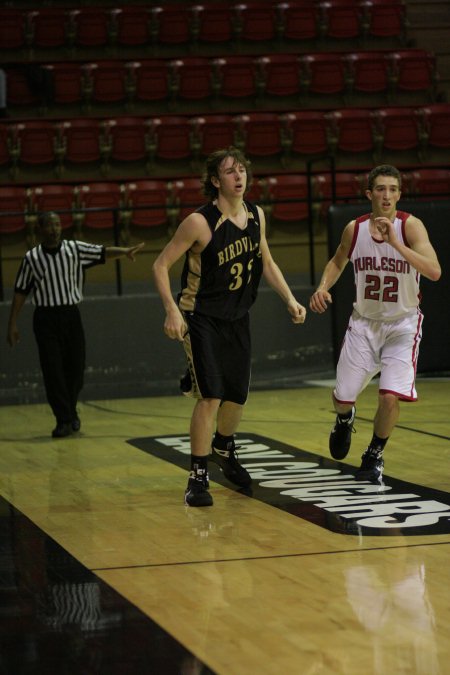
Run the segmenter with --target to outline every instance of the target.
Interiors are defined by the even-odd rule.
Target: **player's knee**
[[[379,408],[388,413],[397,410],[399,406],[398,397],[394,394],[385,392],[379,394]]]

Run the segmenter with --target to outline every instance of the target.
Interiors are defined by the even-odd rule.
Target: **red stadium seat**
[[[259,70],[259,74],[260,94],[272,96],[290,96],[300,94],[300,73],[301,71],[298,56],[289,54],[274,54],[260,57],[256,60]]]
[[[106,121],[103,126],[105,131],[105,144],[109,147],[108,159],[117,162],[141,162],[147,160],[149,165],[152,153],[149,137],[149,122],[145,119],[141,117],[119,117],[119,118]]]
[[[43,67],[50,71],[53,79],[54,89],[53,102],[57,104],[66,104],[81,103],[83,98],[82,79],[82,70],[80,64],[64,63],[57,63],[47,64]]]
[[[29,191],[22,187],[0,186],[0,235],[5,235],[23,232],[30,227],[32,212]]]
[[[6,76],[7,100],[8,106],[25,106],[36,105],[40,102],[37,96],[31,89],[27,75],[26,67],[23,65],[12,67],[8,66],[5,68]]]
[[[449,199],[450,191],[450,169],[423,168],[412,172],[412,189],[414,194],[419,197],[438,199]]]
[[[308,40],[314,40],[319,37],[318,25],[319,23],[318,6],[308,0],[295,0],[293,1],[277,3],[277,7],[280,19],[283,40],[301,41]]]
[[[436,103],[422,108],[418,110],[427,138],[427,145],[436,148],[450,149],[450,103]]]
[[[227,3],[217,3],[211,4],[201,4],[192,6],[192,30],[193,40],[203,43],[227,43],[232,41],[234,34],[232,16],[232,6]]]
[[[298,174],[293,175],[282,175],[272,176],[267,179],[268,196],[272,206],[271,211],[271,225],[274,225],[277,221],[283,223],[299,223],[307,219],[309,214],[308,207],[308,181],[306,175]]]
[[[156,45],[181,45],[189,43],[191,36],[191,13],[187,6],[182,4],[172,5],[166,4],[150,8],[152,19],[151,30],[153,43]]]
[[[238,40],[251,42],[272,41],[276,36],[277,30],[276,12],[275,8],[272,4],[262,1],[249,2],[239,3],[234,5],[235,18],[236,24],[236,36]]]
[[[145,60],[126,63],[127,77],[127,82],[129,89],[132,93],[133,98],[139,101],[157,101],[168,100],[169,96],[169,71],[166,61],[156,59],[152,60]]]
[[[127,96],[126,79],[126,72],[125,64],[121,61],[99,61],[86,64],[83,66],[83,70],[85,78],[85,86],[84,91],[87,101],[93,100],[100,103],[105,103],[124,102]]]
[[[249,56],[232,56],[215,59],[213,63],[215,70],[215,76],[218,83],[218,91],[219,95],[227,99],[234,98],[242,98],[255,96],[257,92],[256,82],[257,78],[257,70],[254,58]]]
[[[56,7],[42,7],[37,10],[29,11],[27,17],[32,37],[32,46],[39,48],[56,48],[65,46],[67,38],[66,31],[67,17],[67,13],[65,9]]]
[[[171,62],[171,69],[173,82],[173,86],[172,90],[174,98],[184,100],[204,100],[210,98],[213,93],[213,80],[212,64],[210,60],[206,58],[194,57],[187,57],[182,59],[178,59]]]
[[[281,155],[282,150],[281,135],[281,125],[279,116],[275,113],[249,113],[247,114],[239,115],[235,117],[239,142],[243,147],[245,153],[251,157],[272,157],[276,155]]]
[[[245,199],[256,204],[260,206],[266,211],[268,205],[267,182],[267,178],[258,178],[254,176],[250,188],[245,195]]]
[[[99,229],[114,229],[114,224],[115,220],[114,213],[117,213],[118,222],[120,221],[121,215],[120,211],[123,206],[123,191],[121,187],[118,183],[110,182],[106,183],[102,182],[81,185],[75,188],[75,193],[78,197],[80,208],[89,210],[82,213],[80,219],[80,227]]]
[[[149,141],[153,147],[154,156],[159,160],[183,160],[191,158],[191,125],[188,118],[181,116],[166,116],[168,117],[154,118],[151,120]]]
[[[64,161],[71,163],[78,164],[99,162],[102,154],[102,129],[98,120],[90,118],[79,118],[66,121],[60,125],[62,132],[64,151]]]
[[[27,121],[17,125],[19,142],[20,142],[20,163],[31,165],[40,165],[54,163],[57,157],[57,130],[54,123],[49,121]]]
[[[23,48],[30,40],[29,32],[26,28],[26,23],[25,14],[19,9],[8,7],[2,7],[0,10],[0,50],[17,49]]]
[[[333,53],[316,53],[301,57],[302,69],[302,87],[305,93],[333,95],[343,93],[346,89],[345,66],[345,62],[341,54]]]
[[[302,155],[325,155],[329,150],[329,135],[328,122],[325,113],[318,111],[301,111],[293,113],[289,113],[281,116],[283,139],[283,144],[285,151],[285,159],[287,160],[291,153]]]
[[[131,210],[130,225],[138,227],[149,228],[168,224],[169,191],[167,181],[161,180],[146,180],[133,181],[125,184],[127,208]]]
[[[202,191],[202,181],[198,178],[184,178],[174,182],[174,202],[176,206],[175,217],[175,221],[179,223],[187,216],[194,211],[207,200]]]
[[[331,112],[328,115],[336,142],[336,147],[339,152],[359,153],[360,152],[372,152],[374,148],[374,142],[373,119],[371,111],[364,109],[349,108]]]
[[[401,2],[393,0],[370,0],[372,1],[362,2],[361,6],[365,14],[364,25],[367,26],[367,34],[373,36],[383,38],[396,38],[403,40],[406,28],[406,6]]]
[[[132,47],[145,45],[149,43],[151,38],[151,15],[148,9],[144,6],[131,6],[123,5],[112,10],[112,21],[114,36],[114,40],[119,46]]]
[[[390,56],[390,61],[394,86],[397,91],[414,92],[427,92],[434,98],[434,88],[436,79],[435,64],[435,56],[423,50],[412,49],[394,52]]]
[[[330,0],[318,3],[321,16],[321,31],[322,35],[328,38],[341,39],[347,39],[358,38],[362,32],[362,12],[358,4],[350,0]]]
[[[378,152],[381,150],[405,151],[414,149],[419,151],[420,147],[419,126],[418,118],[413,109],[409,108],[385,108],[374,111],[373,116],[376,123],[376,135],[378,148]]]
[[[207,156],[219,148],[226,148],[236,143],[236,126],[233,117],[229,115],[206,115],[200,117],[192,118],[191,122],[195,131],[195,138],[198,139],[198,155]]]
[[[316,196],[321,200],[320,205],[321,217],[325,218],[329,208],[332,203],[355,203],[360,201],[364,201],[367,199],[364,193],[364,188],[361,177],[355,173],[341,172],[336,172],[334,184],[335,192],[333,196],[333,181],[330,173],[319,174],[315,176],[315,180]]]
[[[344,57],[347,67],[347,75],[350,89],[357,92],[372,93],[387,92],[389,84],[389,66],[385,53],[368,51],[364,52],[350,53]]]
[[[54,185],[44,185],[37,187],[32,190],[36,207],[38,212],[54,211],[59,213],[61,225],[63,230],[67,229],[73,226],[73,211],[75,204],[75,200],[73,186],[60,184]]]
[[[69,12],[71,27],[70,29],[74,36],[74,45],[82,47],[102,47],[108,44],[110,37],[110,13],[107,8],[95,7],[80,7]]]

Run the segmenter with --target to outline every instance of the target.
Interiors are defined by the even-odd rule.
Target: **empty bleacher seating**
[[[251,158],[257,171],[304,170],[309,159],[333,156],[341,169],[377,161],[430,162],[430,153],[443,163],[449,148],[448,104],[435,104],[418,108],[390,106],[375,109],[349,107],[282,112],[275,111],[196,115],[167,114],[156,116],[135,115],[107,117],[71,117],[57,120],[39,119],[0,122],[0,175],[15,180],[38,182],[44,178],[52,182],[57,176],[67,180],[82,166],[87,178],[100,178],[112,170],[132,173],[132,178],[155,177],[158,172],[171,177],[180,177],[198,172],[201,167],[199,161],[216,149],[234,144],[243,149]]]
[[[426,141],[427,147],[434,149],[441,149],[447,152],[450,150],[450,103],[435,103],[422,108],[419,108],[417,112],[421,119],[422,127],[423,131],[426,136]]]
[[[407,20],[406,16],[407,10],[406,5],[400,0],[369,0],[360,4],[364,12],[364,18],[365,36],[368,37],[372,36],[376,38],[396,38],[400,43],[405,40],[406,24]]]
[[[411,172],[411,186],[413,194],[418,198],[431,199],[448,199],[450,194],[450,169],[422,168]]]
[[[2,7],[0,10],[0,50],[6,50],[21,49],[26,45],[29,40],[29,35],[26,28],[26,14],[21,9],[10,7]]]
[[[196,177],[188,177],[173,182],[173,201],[175,208],[173,215],[172,228],[178,222],[180,222],[188,215],[206,201],[202,191],[202,184],[200,179]]]
[[[319,10],[317,5],[307,0],[290,0],[292,1],[278,3],[277,7],[282,36],[284,41],[303,41],[308,40],[312,41],[319,37]]]
[[[299,111],[285,114],[281,116],[284,153],[285,158],[291,157],[291,155],[310,156],[325,155],[331,151],[329,128],[328,120],[326,114],[322,111]]]
[[[129,114],[131,107],[141,114],[159,114],[171,111],[202,113],[220,107],[221,112],[253,110],[284,110],[297,107],[312,109],[354,105],[357,96],[357,106],[379,107],[387,104],[404,105],[421,105],[434,102],[437,95],[438,74],[434,57],[423,49],[392,51],[355,51],[292,53],[264,53],[257,56],[246,54],[203,57],[187,55],[182,58],[108,59],[46,62],[40,65],[29,63],[6,65],[8,104],[16,117],[31,117],[30,108],[34,108],[36,116],[64,114],[63,107],[76,106],[77,114],[102,115],[106,106],[114,105],[114,113]]]
[[[337,153],[372,153],[375,147],[374,136],[374,123],[372,112],[366,109],[347,108],[329,113],[328,117],[332,131],[333,147],[333,151]]]
[[[423,144],[418,118],[413,108],[402,108],[390,107],[377,110],[372,113],[375,124],[375,133],[376,153],[377,159],[381,160],[384,151],[394,151],[398,153],[414,150],[419,160]]]
[[[399,0],[263,0],[203,1],[132,4],[31,2],[20,8],[0,8],[0,48],[10,56],[5,64],[10,118],[0,122],[0,177],[26,195],[29,212],[51,208],[62,211],[67,236],[89,230],[113,230],[114,217],[101,209],[118,208],[122,237],[130,236],[133,229],[172,228],[203,201],[198,176],[202,159],[218,148],[236,144],[250,157],[256,176],[248,197],[263,204],[271,224],[302,223],[309,217],[308,196],[313,198],[313,216],[324,218],[333,197],[329,169],[331,157],[337,168],[334,198],[345,201],[363,199],[367,169],[376,161],[398,163],[403,167],[405,189],[421,195],[430,194],[433,183],[437,190],[449,189],[445,170],[436,168],[428,175],[426,164],[439,156],[444,164],[450,147],[449,104],[436,103],[438,79],[435,55],[405,42],[407,6]],[[78,213],[79,208],[95,209],[84,217]],[[314,166],[310,184],[306,174],[307,166]]]
[[[192,34],[194,42],[207,43],[211,43],[221,45],[228,43],[232,40],[234,35],[233,16],[230,10],[230,4],[221,2],[211,4],[207,3],[203,4],[194,5],[192,19]]]
[[[265,211],[268,215],[268,224],[270,229],[288,224],[297,226],[302,222],[307,220],[310,214],[308,200],[309,192],[308,177],[303,174],[282,175],[271,176],[266,179],[268,200],[271,207]]]
[[[127,182],[124,186],[123,190],[125,195],[126,209],[130,211],[130,215],[127,221],[128,226],[140,228],[150,228],[168,225],[170,200],[169,197],[170,192],[167,181],[161,180],[138,180]]]
[[[134,47],[149,44],[151,37],[151,16],[148,8],[144,6],[131,6],[123,5],[120,7],[114,8],[112,25],[113,35],[113,42],[122,47]]]
[[[247,113],[236,117],[238,143],[249,157],[271,157],[281,155],[282,150],[281,129],[280,117],[275,113]]]
[[[77,207],[80,211],[77,226],[77,233],[79,234],[84,230],[90,228],[98,230],[107,230],[114,231],[115,227],[119,227],[122,214],[125,206],[124,197],[124,190],[123,186],[115,182],[95,182],[87,184],[82,184],[75,187],[75,191]]]
[[[7,186],[0,186],[0,235],[5,235],[19,233],[25,233],[30,227],[32,221],[33,211],[30,198],[29,190],[23,187]]]
[[[58,212],[63,231],[72,227],[74,223],[74,218],[75,198],[73,186],[64,184],[48,184],[31,188],[34,209],[38,212],[53,211]]]
[[[320,31],[323,37],[338,39],[357,39],[361,37],[362,33],[362,9],[359,3],[352,2],[349,0],[329,0],[319,3],[320,19]]]

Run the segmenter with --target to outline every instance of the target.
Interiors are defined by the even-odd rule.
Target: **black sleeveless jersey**
[[[224,216],[216,205],[211,202],[196,210],[206,218],[212,234],[211,240],[201,253],[193,253],[192,250],[187,251],[181,279],[182,289],[178,296],[178,303],[181,310],[194,312],[228,320],[235,320],[245,315],[255,300],[262,272],[262,261],[260,247],[260,223],[257,207],[249,202],[243,202],[247,213],[247,227],[242,231],[234,223]]]

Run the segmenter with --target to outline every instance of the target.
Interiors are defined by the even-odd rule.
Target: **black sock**
[[[371,441],[368,448],[372,455],[373,454],[379,456],[382,454],[389,437],[383,438],[379,437],[374,433]]]
[[[207,473],[207,456],[197,456],[191,455],[191,471],[194,473],[196,477],[204,477]]]
[[[213,446],[221,450],[229,450],[233,449],[234,443],[234,435],[229,436],[225,436],[216,431],[214,437],[213,442]]]

